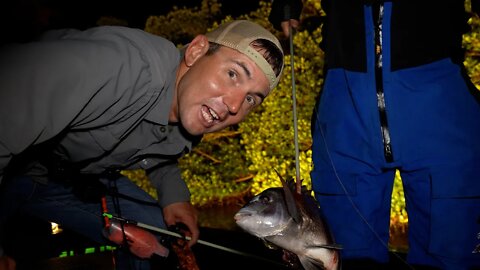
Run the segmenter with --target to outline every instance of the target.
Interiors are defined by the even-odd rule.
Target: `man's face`
[[[177,88],[177,118],[190,134],[195,135],[218,131],[227,127],[241,122],[251,110],[261,104],[263,100],[270,92],[268,80],[260,68],[247,56],[233,49],[221,46],[215,53],[198,57],[179,81]]]

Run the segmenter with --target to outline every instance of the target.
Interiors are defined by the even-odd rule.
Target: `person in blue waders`
[[[467,23],[470,14],[465,13],[464,1],[454,0],[381,1],[341,0],[321,0],[326,16],[322,30],[326,72],[324,83],[312,120],[314,169],[311,173],[314,192],[334,233],[337,242],[343,246],[344,269],[385,269],[389,259],[388,247],[391,195],[396,169],[401,171],[409,220],[407,263],[416,269],[480,269],[480,253],[472,253],[479,241],[477,235],[480,230],[480,93],[470,81],[463,68],[462,34],[469,30]],[[293,27],[297,26],[303,3],[298,0],[275,0],[272,6],[270,21],[287,35],[289,19]],[[480,2],[472,0],[472,8],[478,13]],[[283,8],[289,5],[288,15]]]

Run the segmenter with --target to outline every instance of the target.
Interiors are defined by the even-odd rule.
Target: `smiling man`
[[[205,133],[217,131],[242,121],[253,108],[257,107],[277,84],[283,68],[283,53],[277,38],[256,23],[240,20],[224,24],[205,35],[197,35],[185,49],[179,50],[169,41],[136,29],[121,27],[98,27],[82,31],[63,30],[46,33],[42,41],[3,48],[0,54],[0,165],[1,194],[0,199],[0,226],[5,224],[11,214],[20,210],[76,231],[100,243],[107,241],[102,232],[103,224],[99,200],[106,195],[108,209],[127,218],[160,227],[181,223],[187,226],[192,237],[191,245],[198,239],[197,215],[189,200],[190,195],[177,166],[177,159],[186,153]],[[150,180],[157,190],[158,202],[126,178],[118,175],[119,169],[145,169]],[[133,269],[149,269],[148,261],[134,256],[119,256],[117,266],[131,265]]]
[[[244,28],[245,24],[254,24],[246,21],[237,21],[203,36],[197,36],[186,49],[186,56],[179,69],[177,79],[176,103],[173,104],[170,120],[174,122],[181,121],[186,130],[191,134],[197,135],[203,133],[217,131],[233,124],[240,122],[252,109],[260,104],[278,82],[278,76],[281,71],[283,60],[280,52],[275,45],[273,37],[268,39],[253,35],[248,28]],[[234,31],[239,32],[225,39],[225,32]],[[245,40],[244,36],[251,36],[252,37]],[[210,57],[200,57],[206,55]]]

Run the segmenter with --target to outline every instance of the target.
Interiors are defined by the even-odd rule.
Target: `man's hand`
[[[189,230],[191,235],[188,235],[192,238],[189,242],[189,247],[196,243],[199,237],[199,230],[197,222],[198,222],[198,214],[196,210],[191,203],[187,202],[178,202],[166,206],[163,208],[163,212],[165,223],[169,226],[174,225],[177,223],[182,223],[187,226],[188,230]]]
[[[282,31],[287,38],[290,34],[289,27],[291,23],[292,28],[297,29],[299,25],[300,17],[303,7],[302,0],[273,0],[272,7],[268,19],[273,25],[276,29]]]
[[[289,37],[290,33],[290,24],[292,28],[292,29],[296,30],[297,29],[299,25],[299,21],[294,19],[289,19],[291,20],[281,22],[281,27],[283,32],[286,37]]]

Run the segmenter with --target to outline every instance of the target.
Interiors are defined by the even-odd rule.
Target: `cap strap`
[[[245,54],[246,55],[256,63],[260,68],[266,76],[269,82],[270,88],[274,87],[276,83],[276,76],[271,66],[265,59],[262,54],[261,54],[256,50],[250,46],[249,45],[245,51],[244,50]]]

